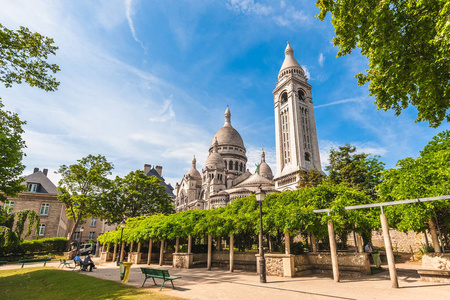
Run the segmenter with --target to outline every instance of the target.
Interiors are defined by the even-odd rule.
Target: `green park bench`
[[[46,262],[51,261],[51,259],[49,258],[40,258],[36,259],[29,259],[19,260],[18,265],[22,264],[22,269],[25,264],[30,264],[35,263],[44,262],[44,267],[46,266]]]
[[[170,280],[172,284],[173,289],[174,287],[173,283],[174,282],[172,281],[182,277],[171,277],[169,274],[168,270],[162,269],[142,268],[141,269],[142,273],[145,275],[145,279],[142,285],[142,288],[148,278],[152,278],[154,282],[155,286],[156,285],[155,278],[163,279],[163,282],[161,286],[160,290],[163,288],[165,281]]]
[[[63,269],[65,267],[72,268],[71,262],[66,261],[66,259],[60,259],[60,263],[58,267],[58,268],[62,266]]]
[[[0,266],[7,264],[7,261],[0,261]]]

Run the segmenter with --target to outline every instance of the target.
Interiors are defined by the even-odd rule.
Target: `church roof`
[[[216,139],[215,142],[213,144],[213,151],[208,157],[205,163],[205,167],[207,168],[214,169],[218,168],[220,169],[224,169],[225,167],[225,163],[222,157],[218,152],[218,142]]]
[[[285,51],[285,58],[283,63],[279,72],[280,73],[284,70],[290,68],[298,68],[302,70],[303,72],[302,72],[304,75],[304,72],[299,63],[297,61],[294,56],[294,50],[293,50],[288,41]]]
[[[31,174],[27,176],[25,176],[25,181],[21,184],[35,183],[39,184],[39,189],[35,192],[39,193],[54,194],[60,194],[57,190],[57,188],[43,172],[36,168],[34,172],[34,173]],[[43,170],[47,173],[46,169]]]
[[[231,114],[229,109],[228,106],[225,112],[225,122],[223,127],[217,131],[213,138],[211,146],[214,144],[215,140],[217,140],[219,146],[226,146],[230,145],[235,146],[239,146],[245,149],[244,144],[242,138],[238,131],[231,126]]]
[[[190,170],[185,174],[188,175],[198,180],[201,180],[202,178],[199,172],[196,168],[196,162],[195,155],[192,161],[192,166]]]
[[[261,185],[274,185],[273,181],[270,180],[256,173],[241,183],[236,186],[239,187],[255,186],[254,187]]]

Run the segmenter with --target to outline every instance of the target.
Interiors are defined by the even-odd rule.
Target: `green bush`
[[[28,241],[26,240],[21,243],[19,247],[18,252],[24,254],[28,253],[41,252],[61,252],[65,250],[68,241],[67,238],[57,237],[55,238],[46,238],[35,240]]]

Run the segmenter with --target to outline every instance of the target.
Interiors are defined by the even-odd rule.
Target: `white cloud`
[[[280,2],[280,7],[283,8],[284,8],[286,4],[284,0],[283,0],[281,1]]]
[[[165,100],[163,106],[160,111],[152,112],[152,117],[148,118],[150,122],[166,122],[174,118],[175,118],[175,114],[172,108],[172,101],[170,100]]]
[[[353,102],[362,102],[368,99],[365,97],[357,97],[355,98],[351,98],[347,99],[339,100],[324,104],[320,105],[314,106],[315,109],[319,108],[324,107],[335,105],[343,104]]]
[[[250,14],[261,15],[265,16],[269,15],[272,10],[273,9],[269,6],[263,5],[264,4],[257,3],[253,0],[229,0],[227,4],[228,7],[238,13],[246,14]]]
[[[325,60],[325,58],[323,54],[324,53],[320,53],[318,61],[319,65],[322,67]]]
[[[305,75],[307,79],[311,79],[311,76],[307,66],[305,65],[303,65],[301,66],[305,73]]]
[[[136,34],[136,33],[132,17],[133,17],[134,13],[132,2],[134,0],[125,0],[125,7],[126,19],[127,17],[129,27],[132,34],[133,39],[140,44],[143,49],[146,50],[146,48],[142,42],[142,41],[139,40]]]

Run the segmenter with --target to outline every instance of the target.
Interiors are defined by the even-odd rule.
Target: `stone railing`
[[[106,262],[108,261],[112,261],[112,259],[113,253],[107,252],[101,252],[100,258],[101,260]]]
[[[300,276],[306,274],[323,271],[332,271],[331,254],[328,252],[317,252],[315,253],[307,253],[295,256],[294,260],[296,276]],[[338,267],[340,272],[348,272],[359,273],[362,275],[367,275],[371,274],[369,258],[367,253],[342,253],[338,253]]]
[[[419,275],[423,281],[433,282],[450,283],[450,254],[438,253],[425,253],[422,258],[422,268],[418,270]]]
[[[190,253],[191,254],[185,253],[173,253],[173,267],[178,268],[190,269],[193,265],[194,254]]]
[[[294,259],[295,255],[289,254],[281,254],[270,253],[270,254],[264,254],[266,266],[266,275],[272,276],[289,277],[294,277],[295,273],[294,264]],[[256,260],[257,272],[259,275],[259,260],[260,254],[255,254]]]

